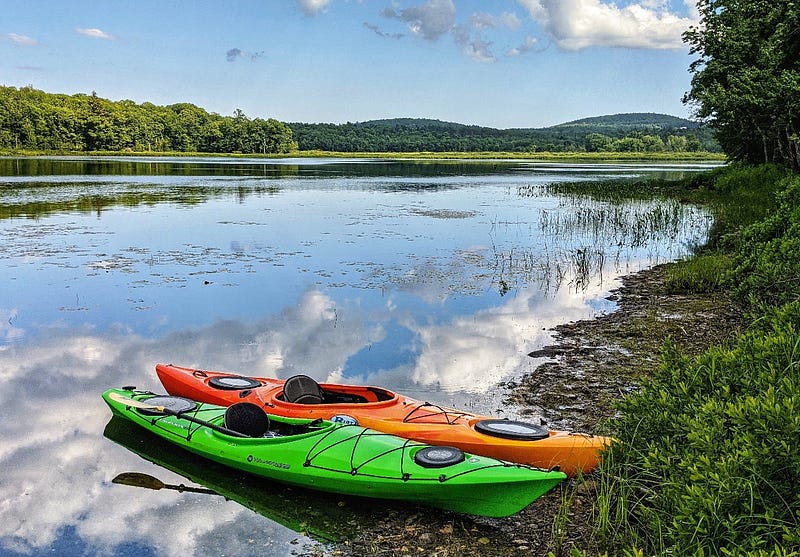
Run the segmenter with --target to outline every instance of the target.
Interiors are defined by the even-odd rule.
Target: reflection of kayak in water
[[[206,488],[298,533],[302,533],[320,542],[336,542],[351,537],[356,530],[349,522],[355,518],[360,525],[365,523],[377,528],[372,522],[378,514],[360,511],[360,505],[342,505],[340,496],[305,490],[288,486],[241,472],[237,473],[228,467],[207,460],[183,450],[177,450],[173,444],[150,433],[122,418],[114,415],[106,426],[104,432],[105,437],[147,460]],[[134,484],[130,481],[117,483]]]
[[[270,415],[251,403],[236,403],[227,408],[172,396],[162,396],[128,390],[110,389],[102,395],[113,413],[187,450],[230,467],[281,482],[334,493],[413,502],[470,514],[498,517],[515,514],[563,480],[564,473],[504,462],[492,458],[465,454],[460,449],[427,445],[357,426],[316,419],[311,420]]]
[[[155,369],[163,385],[170,394],[224,406],[243,401],[255,403],[265,408],[269,414],[344,421],[429,444],[455,446],[467,452],[548,469],[557,467],[568,475],[591,472],[598,464],[601,450],[610,442],[610,438],[571,432],[551,430],[532,423],[495,419],[422,402],[379,387],[351,385],[319,384],[307,376],[300,375],[285,380],[250,377],[228,373],[199,370],[172,365],[158,364]]]

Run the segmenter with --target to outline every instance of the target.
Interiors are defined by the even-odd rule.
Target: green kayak
[[[113,413],[187,450],[230,467],[281,482],[329,492],[420,503],[444,509],[483,516],[500,517],[516,513],[555,486],[567,476],[561,472],[544,470],[464,453],[457,448],[431,446],[357,426],[328,421],[281,417],[267,414],[257,406],[249,403],[239,403],[226,408],[182,398],[124,389],[111,389],[102,394]]]

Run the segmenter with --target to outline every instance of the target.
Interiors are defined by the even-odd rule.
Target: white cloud
[[[484,12],[475,12],[469,17],[467,26],[454,25],[451,32],[456,44],[460,45],[464,54],[476,61],[485,63],[494,62],[496,58],[490,49],[492,42],[485,40],[481,32],[486,29],[495,29],[503,27],[514,30],[520,27],[521,23],[516,14],[509,12],[505,12],[499,15],[494,15]]]
[[[242,50],[238,48],[231,48],[226,53],[226,60],[229,62],[234,62],[240,59],[248,59],[251,61],[256,61],[264,56],[264,52],[247,52]]]
[[[599,0],[518,0],[519,4],[524,7],[532,18],[540,23],[560,49],[574,51],[594,46],[658,49],[670,49],[684,47],[681,36],[696,20],[690,17],[683,17],[671,12],[659,1],[645,0],[622,7]]]
[[[528,35],[523,43],[518,46],[511,49],[506,52],[506,56],[512,57],[521,55],[527,52],[534,50],[537,46],[538,42],[537,38]]]
[[[296,0],[298,5],[303,11],[307,15],[314,16],[326,7],[330,2],[330,0]]]
[[[9,33],[4,36],[12,42],[20,46],[34,46],[38,44],[37,40],[25,35],[21,35],[16,33]]]
[[[506,27],[510,29],[516,29],[520,27],[521,23],[515,13],[505,12],[499,16],[495,16],[484,12],[477,12],[470,16],[470,21],[473,26],[479,28],[489,28]]]
[[[365,21],[362,25],[366,28],[371,30],[379,36],[387,38],[400,39],[404,36],[402,33],[388,33],[381,30],[377,25],[371,24]]]
[[[471,36],[471,30],[460,26],[455,26],[452,33],[455,42],[462,47],[464,54],[476,61],[481,62],[494,62],[496,59],[490,49],[491,43],[483,40],[478,29],[475,30],[475,35]]]
[[[112,40],[116,39],[116,37],[106,32],[96,28],[76,28],[76,31],[81,34],[94,38]]]
[[[405,22],[412,33],[424,39],[433,41],[452,30],[455,22],[456,11],[452,0],[429,0],[425,5],[404,9],[398,12],[390,8],[385,9],[382,13],[383,17],[398,19]]]

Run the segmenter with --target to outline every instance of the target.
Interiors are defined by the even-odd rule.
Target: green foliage
[[[727,290],[750,302],[756,319],[746,333],[725,346],[714,347],[695,359],[688,358],[672,343],[665,344],[660,368],[618,404],[619,417],[614,424],[618,440],[608,452],[600,469],[597,532],[604,544],[618,554],[678,555],[777,557],[800,554],[800,177],[772,164],[753,168],[735,166],[689,180],[694,196],[725,197],[734,204],[745,202],[757,205],[738,226],[729,225],[727,237],[712,251],[674,266],[666,283],[670,289]]]
[[[779,205],[777,210],[767,218],[748,227],[742,232],[735,258],[735,266],[731,273],[726,276],[726,282],[736,296],[760,302],[777,305],[793,301],[800,300],[800,177],[796,176],[782,181],[785,188],[777,198]]]
[[[696,104],[698,116],[709,120],[723,149],[732,159],[756,164],[766,162],[784,163],[800,171],[800,37],[800,4],[794,1],[769,2],[760,0],[701,0],[696,3],[701,16],[700,24],[685,34],[684,39],[691,47],[691,53],[700,55],[689,68],[694,72],[691,90],[683,101]]]
[[[284,124],[272,119],[249,118],[238,109],[232,116],[223,117],[188,103],[160,106],[149,103],[137,104],[129,100],[114,102],[92,95],[71,95],[50,94],[27,87],[19,89],[0,86],[0,149],[37,151],[258,153],[265,154],[285,153],[294,150],[351,153],[530,153],[534,152],[627,153],[675,153],[720,152],[710,129],[688,120],[657,114],[625,114],[587,119],[542,129],[498,129],[422,119],[398,119],[342,124]]]
[[[290,123],[291,127],[300,149],[304,151],[316,150],[346,152],[522,152],[645,152],[708,151],[719,152],[719,146],[713,138],[709,129],[700,126],[695,122],[670,116],[653,114],[628,114],[601,117],[540,129],[499,129],[467,125],[424,119],[395,119],[343,124],[322,124]]]
[[[714,221],[708,245],[708,249],[732,249],[731,242],[738,241],[736,236],[742,228],[760,221],[774,212],[778,206],[778,194],[784,186],[784,180],[793,174],[785,167],[773,164],[764,164],[756,166],[734,164],[707,174],[700,174],[693,178],[687,186],[693,191],[690,199],[710,206],[714,214]]]
[[[716,292],[722,290],[723,276],[731,270],[732,264],[732,258],[725,254],[714,253],[700,255],[684,260],[679,261],[669,268],[665,281],[665,285],[668,291],[673,293],[686,292]]]
[[[182,103],[163,107],[147,103],[139,105],[129,100],[114,102],[92,95],[77,94],[72,96],[46,93],[27,87],[19,89],[0,86],[0,148],[20,150],[76,151],[187,152],[226,153],[285,153],[295,148],[290,128],[274,119],[249,119],[238,109],[232,118],[210,113],[192,104]]]
[[[618,438],[604,463],[604,473],[613,475],[619,488],[614,501],[628,517],[624,528],[606,533],[614,537],[606,542],[626,546],[632,538],[640,541],[656,554],[695,555],[725,555],[743,552],[771,552],[776,548],[800,550],[800,449],[800,309],[799,303],[773,312],[768,318],[770,325],[750,331],[729,348],[715,348],[694,360],[686,359],[674,345],[666,344],[661,367],[652,379],[644,381],[639,392],[623,399],[619,406]]]
[[[663,128],[681,129],[685,127],[694,128],[698,127],[697,122],[678,117],[654,113],[622,113],[620,114],[590,117],[553,126],[553,128],[566,129],[583,128],[599,132],[609,129],[616,132],[620,130],[629,131],[656,131]]]

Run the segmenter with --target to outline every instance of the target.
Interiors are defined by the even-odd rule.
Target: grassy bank
[[[536,153],[524,152],[424,152],[402,153],[365,152],[295,151],[283,154],[235,153],[166,152],[106,151],[42,151],[20,150],[0,150],[0,156],[118,156],[141,157],[203,157],[272,159],[276,160],[298,158],[344,158],[446,160],[465,159],[484,160],[493,159],[566,161],[725,161],[724,155],[706,152],[631,152],[627,153],[607,152],[588,153],[584,152],[540,152]]]
[[[707,203],[717,215],[710,243],[694,258],[671,266],[666,283],[674,292],[714,292],[735,297],[749,309],[751,325],[743,334],[698,356],[688,358],[676,343],[666,342],[658,369],[642,380],[640,388],[617,403],[618,416],[611,425],[618,441],[608,453],[598,477],[599,495],[596,510],[597,536],[601,547],[612,555],[713,555],[784,556],[800,554],[800,177],[775,166],[726,168],[668,188],[685,199]]]

